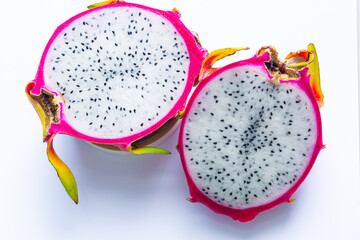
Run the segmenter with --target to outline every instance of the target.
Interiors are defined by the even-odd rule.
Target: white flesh
[[[78,131],[88,136],[100,138],[120,138],[143,131],[157,122],[165,116],[180,98],[186,84],[189,66],[189,56],[185,42],[178,32],[170,22],[157,14],[137,8],[121,7],[123,8],[108,8],[93,12],[74,21],[60,33],[50,47],[44,66],[44,78],[48,88],[60,92],[65,100],[64,114],[68,123]]]
[[[222,205],[238,209],[253,207],[268,203],[279,197],[287,191],[296,183],[308,164],[313,151],[317,136],[317,128],[314,108],[305,92],[296,86],[284,83],[280,87],[268,82],[267,75],[255,67],[251,66],[244,66],[230,69],[222,73],[205,86],[196,98],[189,112],[184,131],[184,152],[189,173],[195,184],[204,194],[214,201]]]

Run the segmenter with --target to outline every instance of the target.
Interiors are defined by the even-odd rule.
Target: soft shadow
[[[240,223],[242,222],[232,220],[230,217],[219,214],[213,212],[205,206],[196,202],[194,205],[193,214],[204,215],[196,219],[201,221],[201,227],[208,229],[213,229],[212,231],[223,234],[224,237],[244,239],[257,239],[262,236],[265,236],[269,235],[277,229],[281,230],[281,229],[286,227],[286,223],[291,219],[293,207],[286,203],[278,206],[265,212],[259,214],[253,221],[245,223]]]
[[[96,198],[102,197],[106,199],[110,202],[119,201],[128,201],[143,202],[147,200],[151,200],[154,196],[153,190],[163,179],[167,173],[165,171],[169,166],[177,153],[173,147],[172,154],[166,156],[153,154],[122,156],[117,155],[101,151],[80,140],[72,138],[72,143],[74,147],[72,150],[78,163],[76,167],[78,172],[77,180],[79,191],[79,195],[85,199],[89,197]],[[175,139],[169,139],[169,141],[175,141]],[[171,145],[175,146],[175,142]]]

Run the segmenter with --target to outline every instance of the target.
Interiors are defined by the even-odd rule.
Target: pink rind
[[[180,15],[172,11],[164,11],[137,4],[122,2],[117,2],[112,4],[107,5],[91,9],[78,14],[68,20],[59,26],[55,31],[46,46],[40,61],[39,67],[34,82],[36,83],[33,89],[31,89],[31,93],[36,95],[40,94],[41,89],[45,89],[58,96],[59,93],[53,91],[47,88],[43,77],[43,66],[48,52],[53,42],[62,31],[74,21],[89,13],[101,10],[106,8],[127,7],[131,7],[143,9],[159,15],[170,21],[184,39],[189,53],[190,59],[189,72],[186,86],[182,95],[172,109],[160,120],[147,129],[138,133],[126,137],[113,139],[104,139],[91,137],[77,131],[67,123],[61,109],[61,122],[58,124],[52,124],[49,130],[49,134],[67,134],[91,142],[103,144],[109,144],[117,146],[122,150],[127,151],[133,142],[153,132],[163,125],[164,123],[177,114],[177,112],[183,110],[188,96],[189,95],[195,80],[199,73],[201,68],[201,64],[207,55],[207,50],[197,45],[192,34],[179,19]],[[61,102],[60,104],[61,108],[63,107]]]
[[[189,111],[185,111],[180,128],[178,143],[178,149],[189,188],[191,199],[188,199],[192,202],[199,202],[205,205],[216,213],[226,215],[241,222],[248,222],[254,220],[257,215],[261,213],[277,206],[282,203],[290,203],[291,196],[294,194],[309,173],[320,151],[324,146],[322,139],[322,127],[320,113],[317,102],[310,86],[309,81],[310,75],[307,75],[307,68],[300,71],[300,78],[298,79],[284,81],[280,81],[281,84],[293,84],[303,89],[311,101],[311,102],[314,107],[317,124],[317,140],[310,160],[303,174],[290,190],[270,203],[260,206],[244,209],[235,209],[223,206],[215,202],[210,199],[198,189],[190,176],[186,163],[183,146],[183,142],[184,130]],[[259,56],[255,56],[247,60],[236,62],[221,68],[205,79],[201,81],[191,97],[187,105],[187,108],[191,108],[197,96],[208,82],[212,81],[215,77],[225,71],[234,67],[249,65],[256,66],[268,74],[270,81],[272,78],[270,74],[265,67],[264,62],[269,61],[269,53],[265,53]]]

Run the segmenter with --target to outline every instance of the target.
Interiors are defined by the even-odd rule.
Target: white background
[[[182,12],[182,20],[190,29],[198,32],[203,44],[209,51],[226,47],[252,47],[247,53],[239,53],[230,61],[252,56],[259,47],[273,44],[284,58],[288,52],[305,48],[310,41],[316,45],[320,62],[322,86],[325,97],[325,105],[321,110],[323,122],[323,137],[327,148],[321,152],[309,176],[294,195],[295,204],[283,204],[265,213],[260,214],[254,221],[245,224],[233,221],[228,217],[214,213],[201,204],[192,204],[184,199],[188,196],[188,189],[175,146],[177,139],[176,133],[162,147],[173,151],[171,156],[146,155],[135,157],[120,157],[98,151],[79,140],[65,136],[56,136],[55,149],[73,172],[77,180],[79,192],[79,204],[75,205],[66,194],[46,156],[46,144],[42,143],[41,124],[34,110],[26,98],[24,90],[26,83],[34,78],[43,49],[56,27],[75,14],[84,10],[93,1],[42,1],[38,0],[22,1],[1,2],[0,67],[1,90],[0,99],[1,108],[0,177],[0,239],[199,239],[360,239],[360,205],[358,100],[356,10],[356,1],[275,1],[209,1],[167,0],[137,1],[157,8],[169,10],[176,6]]]

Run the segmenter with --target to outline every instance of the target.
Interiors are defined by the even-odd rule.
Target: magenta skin
[[[120,148],[120,150],[129,151],[132,143],[137,140],[152,133],[160,127],[167,121],[176,115],[178,111],[184,110],[187,98],[194,84],[194,80],[198,75],[200,71],[202,62],[207,55],[207,50],[196,44],[193,35],[184,25],[180,20],[180,14],[173,11],[164,11],[136,4],[123,2],[116,2],[111,4],[91,9],[83,12],[71,18],[62,24],[57,28],[47,44],[41,58],[39,67],[31,88],[26,91],[39,96],[41,89],[45,89],[58,97],[59,93],[55,92],[50,89],[46,88],[43,75],[43,66],[48,52],[53,42],[60,33],[74,21],[90,13],[106,8],[129,7],[143,9],[159,15],[170,21],[185,41],[190,57],[189,73],[186,85],[183,93],[177,102],[164,118],[157,122],[147,129],[135,134],[126,137],[114,139],[105,139],[90,137],[78,132],[67,123],[64,117],[62,109],[64,104],[60,102],[60,114],[61,122],[57,124],[52,124],[49,130],[50,135],[45,141],[57,134],[65,134],[73,136],[86,141],[103,144],[109,144],[114,145]]]
[[[300,78],[298,79],[284,81],[280,81],[281,84],[291,84],[296,85],[306,93],[314,107],[317,124],[317,140],[310,160],[302,175],[291,189],[290,189],[284,194],[268,204],[244,209],[236,209],[223,206],[211,200],[197,188],[189,174],[188,168],[185,161],[183,141],[184,135],[184,129],[186,124],[189,111],[185,111],[184,117],[180,127],[180,131],[178,143],[178,149],[188,184],[191,198],[190,202],[198,202],[202,203],[215,212],[219,214],[223,214],[241,222],[248,222],[253,220],[260,213],[275,207],[280,204],[285,202],[290,203],[291,197],[305,179],[312,167],[320,151],[324,146],[322,139],[322,127],[320,114],[317,102],[309,83],[310,75],[307,75],[308,68],[305,68],[300,71]],[[187,108],[191,108],[197,96],[202,90],[206,84],[213,80],[218,75],[225,71],[234,67],[250,65],[260,68],[263,72],[267,74],[269,79],[272,80],[271,76],[265,67],[264,62],[269,61],[269,53],[267,52],[259,56],[255,56],[247,60],[236,62],[219,69],[200,82],[194,93],[191,97],[187,106]]]

